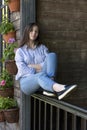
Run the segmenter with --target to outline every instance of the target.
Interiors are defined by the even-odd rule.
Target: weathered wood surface
[[[19,130],[19,124],[15,123],[10,123],[4,122],[6,123],[3,122],[1,123],[0,124],[0,130]]]
[[[65,98],[62,100],[64,101],[71,104],[81,108],[87,110],[87,88],[83,89],[82,87],[82,89],[78,88],[77,90],[73,92]]]
[[[68,1],[52,0],[37,0],[37,22],[39,23],[41,30],[41,38],[44,44],[45,42],[51,51],[55,51],[58,55],[58,69],[57,78],[60,83],[70,84],[71,83],[75,83],[79,85],[80,87],[82,86],[86,86],[87,84],[87,41],[87,2],[82,0],[76,1],[66,0]]]

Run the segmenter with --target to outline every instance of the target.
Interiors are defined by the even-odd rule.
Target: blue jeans
[[[53,92],[53,84],[56,82],[52,80],[51,77],[55,76],[56,71],[57,67],[57,57],[55,53],[49,53],[46,59],[41,72],[34,74],[29,75],[31,76],[24,77],[20,79],[20,85],[22,92],[23,92],[27,95],[29,95],[33,93],[39,89],[40,87],[45,90]]]

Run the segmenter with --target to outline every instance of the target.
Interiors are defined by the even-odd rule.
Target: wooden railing
[[[87,112],[86,110],[76,106],[70,104],[63,101],[58,101],[57,99],[48,97],[40,94],[35,94],[31,96],[31,130],[87,130]]]

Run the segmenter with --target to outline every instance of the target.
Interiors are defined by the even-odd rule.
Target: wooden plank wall
[[[11,13],[10,14],[11,20],[13,23],[15,28],[16,34],[16,40],[18,43],[19,45],[20,37],[20,12],[13,12]],[[13,76],[14,82],[14,96],[17,100],[19,106],[20,108],[20,89],[19,82],[15,80],[15,75]]]
[[[59,81],[61,83],[67,84],[71,84],[75,83],[78,84],[79,91],[78,92],[76,95],[76,96],[80,96],[80,98],[85,97],[86,99],[87,87],[87,1],[85,0],[37,0],[37,22],[39,23],[41,31],[41,38],[43,42],[44,43],[49,47],[50,51],[55,51],[58,55],[58,64],[57,81]],[[81,94],[82,91],[84,91],[83,93],[83,97]]]

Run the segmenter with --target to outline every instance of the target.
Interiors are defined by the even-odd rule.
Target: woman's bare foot
[[[56,83],[53,85],[53,89],[55,92],[59,92],[65,89],[65,85],[60,84]]]

